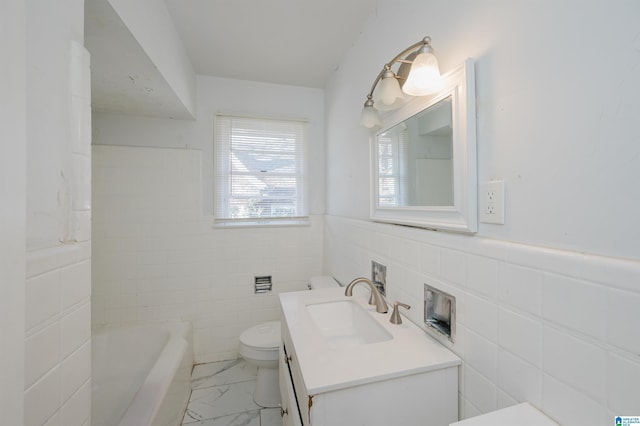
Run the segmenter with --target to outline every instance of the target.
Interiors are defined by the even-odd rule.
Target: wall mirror
[[[432,96],[414,98],[399,109],[383,117],[383,127],[371,137],[371,163],[372,181],[371,220],[434,229],[472,233],[477,231],[477,192],[475,110],[475,80],[473,59],[467,59],[463,65],[443,75],[442,90]]]

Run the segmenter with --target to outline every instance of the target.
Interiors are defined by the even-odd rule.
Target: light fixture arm
[[[431,36],[426,36],[420,41],[415,43],[402,51],[398,54],[391,60],[385,64],[383,68],[377,76],[373,83],[369,92],[368,91],[367,99],[371,99],[374,91],[377,85],[386,71],[392,69],[390,68],[398,62],[409,63],[412,62],[401,58],[415,50],[419,47],[431,44]]]

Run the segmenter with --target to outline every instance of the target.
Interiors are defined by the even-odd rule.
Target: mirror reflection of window
[[[379,135],[378,139],[379,197],[379,206],[386,207],[402,206],[407,205],[408,188],[407,177],[407,161],[408,133],[405,125],[402,123],[388,131]]]

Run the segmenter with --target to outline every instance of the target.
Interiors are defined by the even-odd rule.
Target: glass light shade
[[[441,79],[437,59],[433,53],[423,52],[417,55],[413,62],[407,79],[402,89],[407,94],[413,96],[423,96],[435,93],[439,91],[441,84]]]
[[[372,104],[366,103],[362,111],[360,124],[367,128],[372,128],[378,126],[382,124],[378,113]]]
[[[406,101],[408,98],[403,95],[401,98],[396,98],[395,102],[393,104],[387,105],[381,102],[375,102],[374,107],[376,110],[381,111],[387,111],[397,109],[401,107]]]
[[[393,105],[397,100],[405,98],[399,84],[399,83],[394,74],[390,72],[390,75],[382,78],[373,99],[376,108],[380,109],[381,104],[388,106]]]

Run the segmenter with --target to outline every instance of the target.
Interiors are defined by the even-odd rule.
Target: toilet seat
[[[267,351],[278,350],[281,340],[281,328],[280,321],[272,321],[251,327],[244,331],[240,336],[240,343],[246,347],[255,350],[263,350]]]

